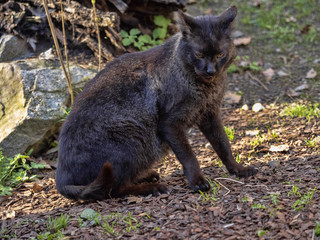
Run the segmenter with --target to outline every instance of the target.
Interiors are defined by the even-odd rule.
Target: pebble
[[[255,103],[252,107],[252,111],[257,112],[261,111],[265,108],[264,107],[261,103]]]
[[[260,131],[258,130],[246,130],[245,133],[246,136],[254,136],[258,135]]]
[[[250,110],[249,109],[248,105],[246,104],[242,106],[241,109],[241,110],[246,111]]]

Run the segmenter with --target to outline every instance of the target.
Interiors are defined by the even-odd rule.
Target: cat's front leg
[[[198,162],[194,153],[193,152],[191,147],[188,141],[185,129],[182,124],[173,124],[168,122],[164,122],[166,123],[161,124],[161,132],[160,130],[162,136],[169,145],[182,165],[183,169],[188,181],[189,186],[195,191],[198,192],[199,190],[204,191],[209,190],[210,186],[208,182],[205,179],[202,173]]]
[[[213,113],[209,112],[209,113],[204,114],[199,125],[199,127],[213,147],[216,152],[230,173],[235,175],[239,177],[248,177],[253,175],[258,171],[254,167],[248,166],[250,167],[244,167],[240,164],[236,162],[232,154],[230,145],[229,140],[224,130],[222,122],[220,117],[220,113],[218,112]]]

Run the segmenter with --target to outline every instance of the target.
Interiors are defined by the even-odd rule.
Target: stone
[[[246,111],[250,110],[249,109],[249,106],[246,104],[242,106],[241,109],[241,110]]]
[[[12,60],[20,58],[25,55],[28,51],[28,46],[25,40],[24,40],[13,35],[7,34],[1,36],[0,41],[0,62],[5,62],[12,61]]]
[[[35,153],[40,150],[48,137],[59,128],[62,119],[64,115],[62,108],[66,109],[70,101],[70,98],[66,81],[59,62],[55,60],[44,60],[34,59],[32,60],[25,60],[9,63],[0,63],[0,148],[2,148],[3,154],[9,157],[19,153],[23,153],[33,147]],[[97,70],[88,70],[78,66],[71,64],[70,67],[73,91],[78,94],[84,86],[86,82],[95,76]]]
[[[261,111],[265,108],[264,107],[261,103],[255,103],[252,107],[252,111],[257,112]]]

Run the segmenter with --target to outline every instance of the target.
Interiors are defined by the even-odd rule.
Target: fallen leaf
[[[235,40],[233,41],[235,46],[246,45],[248,45],[251,41],[251,37],[244,37],[240,38],[233,39]]]
[[[129,196],[127,199],[127,201],[129,204],[132,203],[141,203],[142,202],[142,198],[140,197],[133,196]]]
[[[309,70],[306,76],[306,78],[311,79],[316,77],[317,75],[317,73],[313,68]]]
[[[281,70],[277,72],[278,76],[283,77],[290,75],[289,74]]]
[[[309,88],[310,87],[309,84],[305,83],[299,86],[294,89],[296,91],[301,91]]]
[[[311,26],[312,25],[308,24],[304,26],[301,31],[301,34],[305,34],[309,32],[311,27]]]
[[[253,196],[252,198],[249,194],[246,194],[245,196],[248,203],[252,203],[254,199],[253,200]]]
[[[296,97],[301,95],[301,93],[296,92],[294,89],[290,88],[287,90],[287,95],[290,97]]]
[[[276,212],[276,216],[277,216],[281,223],[286,223],[286,219],[284,214],[281,212]]]
[[[262,72],[265,77],[267,81],[271,80],[274,75],[274,70],[271,68],[270,68],[266,69],[266,70]]]
[[[234,30],[236,31],[233,31],[231,35],[233,39],[234,38],[238,38],[243,36],[244,34],[244,33],[238,30]]]
[[[32,189],[34,193],[37,193],[41,191],[42,190],[42,186],[38,185],[40,184],[34,183]]]

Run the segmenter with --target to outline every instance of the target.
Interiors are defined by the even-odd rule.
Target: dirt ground
[[[291,117],[282,115],[282,110],[292,102],[299,102],[306,105],[319,101],[319,75],[311,79],[306,78],[307,72],[312,68],[319,72],[320,53],[315,51],[312,43],[299,42],[295,48],[277,47],[274,42],[266,42],[261,37],[264,31],[258,28],[249,30],[248,26],[239,22],[237,26],[245,35],[252,37],[252,43],[238,48],[238,54],[242,58],[248,55],[252,61],[256,61],[260,67],[258,71],[248,68],[242,68],[238,71],[229,74],[228,89],[236,92],[242,96],[241,101],[237,104],[224,104],[222,109],[225,127],[234,128],[234,138],[231,143],[234,156],[245,165],[254,165],[258,170],[258,174],[247,179],[239,179],[229,174],[198,129],[191,129],[189,133],[191,143],[205,175],[212,183],[212,189],[207,193],[193,193],[188,186],[180,165],[172,153],[155,168],[161,176],[160,182],[167,184],[171,193],[167,195],[140,197],[130,196],[120,199],[112,199],[95,202],[71,201],[58,194],[55,188],[55,153],[41,156],[53,169],[39,172],[40,177],[35,182],[25,183],[13,192],[12,196],[0,199],[0,239],[170,239],[320,239],[316,234],[317,224],[320,220],[320,143],[310,144],[311,140],[320,136],[319,118]],[[49,224],[55,218],[59,218],[62,214],[69,217],[66,227],[57,230]],[[251,111],[251,106],[257,102],[261,102],[265,108],[258,112]],[[275,73],[269,80],[262,72],[271,67]],[[306,83],[308,87],[301,92],[297,91],[295,96],[291,90]],[[81,215],[86,208],[94,210],[92,217],[87,218]],[[243,104],[249,104],[249,110],[240,110]],[[229,5],[231,1],[225,1],[224,5],[219,6]],[[278,74],[281,70],[289,75]],[[246,15],[240,12],[241,19]],[[237,64],[241,65],[241,60]]]
[[[320,135],[320,128],[317,120],[308,121],[304,118],[279,117],[282,106],[265,109],[257,114],[251,110],[241,111],[237,108],[224,108],[224,124],[235,129],[235,136],[232,142],[232,148],[235,155],[239,154],[242,163],[253,165],[260,170],[256,176],[245,179],[238,179],[228,173],[224,167],[220,167],[217,156],[197,129],[192,129],[189,134],[193,148],[197,155],[204,173],[213,183],[213,190],[209,191],[208,197],[203,197],[198,193],[193,193],[188,187],[180,165],[172,154],[158,165],[157,169],[161,176],[161,181],[169,186],[170,195],[135,197],[131,196],[121,199],[113,199],[91,203],[70,201],[58,194],[55,188],[54,171],[47,172],[44,178],[33,183],[26,183],[1,203],[1,230],[5,230],[3,238],[28,239],[48,231],[48,216],[58,217],[62,214],[70,216],[67,227],[61,231],[67,238],[80,239],[110,239],[114,238],[149,239],[257,239],[259,233],[265,233],[262,239],[315,239],[315,226],[320,217],[320,195],[319,191],[320,151],[306,145],[305,139]],[[100,224],[87,220],[79,224],[79,217],[83,210],[90,208],[99,213]],[[104,221],[113,226],[113,233],[108,232],[103,225]],[[279,152],[272,150],[271,146],[288,145]],[[263,137],[260,143],[254,148],[250,142]],[[124,221],[129,214],[133,220],[131,225]],[[308,202],[305,196],[309,196],[313,191],[313,195]],[[259,135],[250,136],[256,134],[254,130],[259,130]]]

